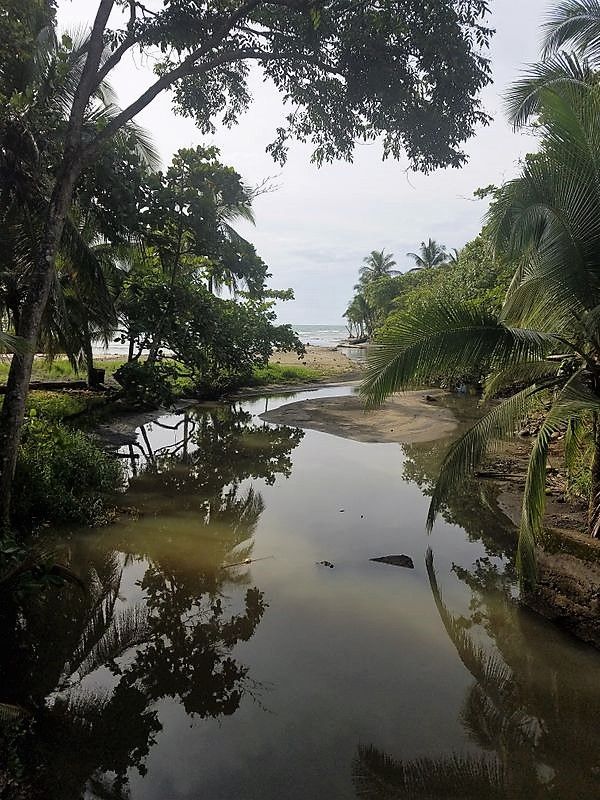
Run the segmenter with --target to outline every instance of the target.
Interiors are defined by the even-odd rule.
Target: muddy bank
[[[600,541],[592,539],[586,534],[586,510],[584,505],[566,501],[559,489],[549,488],[546,504],[544,539],[537,551],[538,569],[538,582],[534,590],[522,595],[522,602],[535,611],[581,639],[600,649]],[[522,497],[525,481],[526,455],[523,450],[521,459],[507,461],[511,466],[509,479],[497,481],[501,490],[497,501],[500,509],[518,526],[520,522]],[[552,487],[554,476],[551,475],[548,484]]]
[[[442,404],[443,391],[432,391],[427,394],[423,392],[410,392],[393,397],[377,410],[365,411],[363,402],[358,395],[308,400],[291,403],[261,415],[263,420],[273,423],[315,430],[352,439],[356,441],[376,443],[391,442],[415,443],[433,441],[453,433],[458,423],[451,410]]]

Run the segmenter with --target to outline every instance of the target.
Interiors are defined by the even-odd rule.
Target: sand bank
[[[340,397],[312,399],[288,404],[260,416],[266,421],[325,432],[363,442],[400,442],[411,443],[433,441],[451,434],[457,428],[457,421],[452,412],[439,401],[445,393],[439,391],[432,391],[427,395],[423,392],[409,392],[393,397],[377,410],[365,411],[362,399],[356,395]],[[425,396],[434,397],[435,401],[427,401]]]

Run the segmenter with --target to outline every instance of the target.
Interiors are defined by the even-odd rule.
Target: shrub
[[[56,391],[34,390],[28,395],[27,406],[30,414],[33,409],[36,416],[45,418],[51,421],[56,422],[94,409],[106,403],[104,397],[89,391],[80,391],[66,390]]]
[[[158,361],[151,365],[146,362],[133,361],[123,364],[115,373],[114,377],[122,387],[125,400],[136,405],[159,406],[171,406],[174,400],[173,381],[178,375],[178,371],[172,363],[165,361]]]
[[[123,478],[122,465],[108,455],[85,433],[33,417],[26,425],[19,453],[13,493],[13,522],[16,528],[23,530],[45,522],[52,523],[75,522],[85,524],[96,524],[107,519],[106,495],[115,491],[121,486]]]

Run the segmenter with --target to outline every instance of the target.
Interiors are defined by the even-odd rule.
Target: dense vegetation
[[[548,28],[543,61],[514,86],[507,101],[511,120],[517,128],[535,119],[540,149],[525,159],[518,177],[495,191],[485,230],[499,257],[513,264],[511,281],[502,305],[473,303],[472,298],[435,292],[396,316],[387,327],[373,356],[363,390],[370,403],[378,403],[395,390],[426,383],[440,374],[485,368],[487,399],[506,391],[510,394],[453,444],[446,456],[430,508],[430,526],[447,497],[498,440],[512,435],[524,416],[534,407],[546,412],[532,449],[524,496],[517,562],[524,580],[533,581],[536,575],[535,549],[543,530],[547,462],[552,439],[563,434],[567,470],[581,469],[581,459],[591,457],[586,466],[589,477],[589,535],[600,536],[600,343],[599,339],[600,277],[597,255],[600,244],[598,165],[600,154],[600,113],[597,64],[600,41],[600,6],[583,0],[569,0],[559,5]]]
[[[119,375],[128,394],[138,391],[144,399],[164,395],[170,368],[160,362],[163,349],[173,352],[196,387],[215,391],[250,373],[277,346],[299,346],[289,329],[274,324],[266,266],[232,225],[238,216],[249,217],[253,193],[233,170],[219,162],[217,151],[198,148],[179,152],[165,171],[159,171],[155,151],[133,119],[163,91],[172,89],[175,111],[195,119],[202,134],[212,134],[218,121],[231,126],[251,102],[248,77],[254,64],[295,109],[277,130],[269,151],[283,163],[290,138],[311,142],[316,163],[352,156],[356,140],[381,141],[385,157],[406,153],[416,170],[465,163],[462,144],[486,118],[478,94],[489,81],[489,63],[483,52],[490,38],[485,0],[456,0],[419,6],[410,0],[356,3],[253,0],[230,3],[159,3],[150,10],[142,3],[99,0],[90,29],[78,36],[56,31],[55,0],[7,0],[0,13],[0,173],[2,256],[0,307],[5,329],[4,344],[18,351],[12,360],[0,420],[0,524],[9,526],[11,494],[35,351],[64,351],[87,364],[91,384],[98,378],[92,367],[91,340],[118,332],[130,343],[130,362]],[[109,81],[124,56],[134,53],[155,65],[153,83],[126,107],[119,108]],[[238,294],[227,300],[213,294],[220,284]],[[131,366],[147,348],[148,360]]]
[[[392,254],[374,250],[365,260],[353,298],[345,313],[351,335],[371,338],[376,342],[384,338],[406,314],[416,313],[443,298],[450,304],[463,304],[492,312],[498,312],[511,277],[511,269],[506,260],[494,253],[489,231],[485,229],[476,239],[450,254],[433,240],[422,243],[419,254],[406,254],[414,259],[416,266],[402,273],[394,269],[396,265]]]

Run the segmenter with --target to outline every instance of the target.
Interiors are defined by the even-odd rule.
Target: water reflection
[[[523,798],[562,800],[600,796],[600,737],[597,724],[600,708],[593,656],[586,648],[571,648],[565,665],[565,649],[558,646],[560,635],[518,607],[507,590],[505,574],[486,558],[477,563],[473,571],[454,569],[473,591],[468,615],[455,615],[447,608],[438,582],[431,550],[427,551],[426,567],[431,589],[442,624],[461,661],[474,680],[465,697],[460,720],[477,752],[457,753],[402,762],[373,746],[359,746],[352,767],[356,796],[376,800],[399,798],[424,798],[444,800],[453,797],[476,800]]]
[[[261,590],[249,585],[244,562],[250,558],[255,528],[265,505],[259,490],[247,482],[250,477],[271,485],[278,474],[290,475],[291,453],[303,436],[300,430],[253,425],[251,416],[236,408],[218,408],[188,413],[169,427],[175,441],[168,445],[146,427],[139,433],[144,459],[134,459],[128,500],[145,510],[138,520],[126,520],[105,532],[76,536],[64,545],[64,560],[83,577],[87,592],[69,586],[19,606],[5,600],[0,611],[0,683],[3,701],[20,705],[28,714],[18,725],[0,725],[0,795],[5,796],[67,800],[78,798],[126,798],[132,768],[144,775],[146,758],[162,729],[161,702],[167,697],[181,706],[190,719],[215,719],[235,713],[244,695],[256,696],[261,691],[240,659],[241,645],[252,637],[268,606]],[[181,558],[195,546],[202,549],[201,559]],[[185,526],[173,531],[178,516],[185,518]]]

